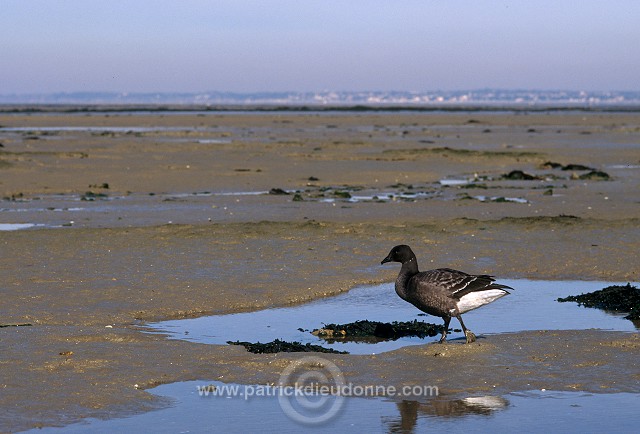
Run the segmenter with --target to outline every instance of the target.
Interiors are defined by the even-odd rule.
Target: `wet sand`
[[[70,423],[86,417],[116,417],[168,404],[143,390],[161,383],[206,378],[242,383],[273,383],[295,354],[253,355],[241,348],[173,341],[140,332],[145,322],[293,304],[350,290],[354,285],[395,280],[397,269],[378,265],[393,244],[411,244],[423,269],[442,266],[512,278],[637,281],[640,246],[640,114],[632,113],[320,113],[282,113],[118,114],[0,114],[0,176],[1,223],[39,223],[62,227],[0,232],[0,258],[4,270],[0,324],[33,323],[33,327],[0,327],[0,407],[0,432]],[[472,344],[423,345],[374,356],[322,355],[342,368],[347,381],[359,384],[405,384],[435,382],[443,394],[452,396],[487,390],[498,393],[539,388],[601,392],[640,392],[638,335],[590,330],[493,335]],[[546,161],[581,164],[610,174],[610,180],[580,179],[587,171],[567,171],[540,167]],[[507,180],[499,178],[513,169],[536,175],[540,180]],[[211,195],[224,192],[267,192],[276,187],[292,194]],[[442,185],[438,182],[444,178],[473,180],[464,187]],[[477,200],[479,196],[521,199],[525,203]],[[349,201],[364,191],[370,199]],[[399,194],[424,192],[414,199]]]

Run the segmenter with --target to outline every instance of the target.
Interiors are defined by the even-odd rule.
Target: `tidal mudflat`
[[[30,327],[0,327],[0,406],[0,432],[69,425],[87,418],[112,419],[171,406],[170,400],[146,391],[158,385],[202,379],[239,384],[265,385],[275,383],[297,354],[250,354],[242,347],[175,340],[145,332],[151,322],[287,307],[346,292],[358,286],[393,282],[396,271],[378,265],[391,246],[405,242],[415,248],[422,269],[444,266],[508,279],[639,282],[637,259],[640,248],[640,114],[633,112],[442,112],[200,112],[191,114],[107,112],[42,112],[6,111],[0,114],[0,258],[4,267],[0,325],[32,323]],[[561,329],[543,326],[526,331],[490,334],[476,343],[418,344],[378,354],[323,355],[340,369],[347,381],[357,385],[437,384],[446,399],[457,400],[487,395],[505,397],[545,390],[636,398],[640,390],[637,331]],[[516,291],[495,304],[518,304]],[[482,334],[470,315],[468,326]]]

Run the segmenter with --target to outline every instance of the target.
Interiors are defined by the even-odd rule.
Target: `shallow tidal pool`
[[[28,431],[34,433],[136,432],[171,433],[204,433],[213,432],[236,433],[259,432],[309,432],[380,433],[445,432],[449,431],[478,433],[549,432],[583,433],[592,432],[626,433],[635,432],[639,422],[640,394],[593,394],[581,392],[527,391],[498,396],[480,396],[454,400],[435,399],[422,403],[414,401],[395,401],[385,398],[348,398],[333,417],[321,424],[313,425],[294,420],[283,408],[278,397],[201,396],[197,388],[202,385],[223,385],[219,382],[189,381],[158,386],[149,392],[174,401],[172,407],[129,417],[104,421],[92,419],[62,428],[45,428]]]
[[[416,320],[442,325],[442,319],[424,314],[412,305],[402,300],[395,294],[393,282],[377,285],[357,287],[346,293],[296,306],[225,315],[219,315],[190,319],[166,321],[148,325],[155,331],[168,334],[170,339],[180,339],[209,344],[225,344],[229,341],[245,341],[266,343],[277,339],[315,344],[354,354],[376,354],[397,349],[407,345],[417,345],[439,340],[439,336],[423,339],[412,337],[406,337],[395,340],[358,341],[325,341],[309,332],[326,324],[341,324],[362,320],[387,322]],[[606,312],[596,309],[585,308],[570,302],[558,303],[557,298],[595,291],[616,283],[592,281],[544,281],[499,279],[498,282],[515,288],[509,295],[462,316],[465,323],[480,339],[487,338],[490,334],[537,330],[570,330],[597,329],[632,332],[638,329],[631,321],[624,319],[624,314]],[[465,338],[459,330],[448,335],[449,340]],[[461,327],[456,319],[452,319],[450,326],[457,330]]]
[[[527,390],[501,395],[477,395],[456,399],[435,395],[408,400],[400,397],[362,395],[340,396],[312,393],[300,398],[274,386],[230,384],[217,381],[204,380],[164,384],[148,391],[173,403],[170,407],[129,417],[106,420],[91,419],[62,428],[46,428],[29,431],[34,433],[133,432],[173,433],[236,432],[336,432],[407,433],[433,431],[478,432],[635,432],[640,421],[640,394],[626,393],[599,394],[548,390]],[[384,322],[417,320],[441,324],[440,318],[427,316],[395,295],[392,283],[358,287],[347,293],[301,305],[243,313],[162,322],[150,324],[151,332],[167,334],[169,339],[180,339],[209,344],[224,344],[228,341],[268,342],[277,339],[316,344],[357,354],[371,354],[389,351],[408,345],[417,345],[437,341],[439,336],[424,339],[408,338],[387,341],[347,342],[327,342],[308,332],[327,323],[344,323],[365,319]],[[498,282],[514,287],[511,295],[464,315],[465,323],[482,339],[491,339],[492,334],[534,330],[600,329],[633,332],[639,328],[621,314],[581,307],[574,303],[558,303],[557,298],[599,290],[615,283],[605,282],[513,280],[502,279]],[[462,332],[450,333],[449,339],[463,339]],[[300,353],[300,357],[317,357],[309,353]]]

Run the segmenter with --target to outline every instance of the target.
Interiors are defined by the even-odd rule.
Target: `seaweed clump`
[[[605,172],[594,170],[591,171],[585,174],[579,176],[579,179],[584,180],[609,180],[610,176]]]
[[[297,342],[288,342],[277,339],[267,343],[256,343],[236,341],[229,341],[226,343],[233,345],[243,345],[249,352],[257,354],[263,354],[285,352],[315,352],[326,353],[349,354],[345,351],[339,351],[308,343],[304,344]]]
[[[515,180],[537,180],[541,179],[537,176],[529,174],[520,170],[513,170],[507,174],[502,175],[503,180],[504,179]]]
[[[576,302],[580,305],[587,307],[596,308],[614,311],[629,312],[625,319],[634,320],[640,320],[640,289],[628,283],[624,286],[616,285],[610,286],[600,290],[589,293],[557,299],[558,302]]]
[[[108,196],[106,193],[102,193],[98,192],[98,193],[92,191],[88,191],[83,195],[81,196],[80,200],[85,201],[94,201],[97,199],[101,199],[103,200],[108,198]]]
[[[346,338],[364,338],[373,337],[387,339],[397,339],[401,337],[411,336],[421,338],[436,336],[443,332],[443,326],[419,321],[397,322],[386,323],[366,320],[362,320],[351,323],[343,324],[327,324],[322,328],[314,331],[311,333],[323,338],[335,339]]]

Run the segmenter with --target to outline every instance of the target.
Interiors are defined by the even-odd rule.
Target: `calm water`
[[[385,322],[418,320],[442,325],[442,321],[439,317],[426,316],[396,295],[392,283],[379,285],[358,287],[344,294],[293,307],[257,311],[253,312],[160,322],[149,325],[155,330],[169,334],[170,338],[213,344],[224,344],[228,341],[268,342],[277,339],[316,344],[355,354],[373,354],[396,349],[408,345],[414,345],[437,341],[439,337],[421,339],[417,338],[402,338],[395,341],[384,341],[375,343],[340,342],[328,343],[308,332],[330,323],[345,323],[361,320],[381,321]],[[613,284],[609,282],[585,281],[542,281],[502,279],[498,281],[514,288],[511,294],[493,303],[463,315],[464,323],[480,337],[492,334],[544,329],[555,330],[586,329],[594,328],[630,332],[637,330],[632,322],[624,319],[622,314],[607,313],[600,310],[581,307],[574,303],[558,303],[557,298],[598,290]],[[463,333],[454,331],[447,339],[463,339]],[[451,327],[459,329],[459,323],[453,318]]]
[[[591,394],[580,392],[530,391],[509,394],[502,396],[482,396],[450,401],[437,399],[424,403],[409,401],[396,402],[386,399],[348,398],[334,418],[319,426],[304,425],[289,418],[282,409],[277,397],[259,397],[248,399],[241,397],[200,396],[196,387],[205,384],[222,384],[213,382],[192,381],[158,386],[150,392],[173,399],[173,407],[130,417],[105,421],[93,419],[59,429],[54,428],[34,429],[31,433],[131,432],[176,433],[206,433],[213,432],[236,433],[258,432],[387,433],[434,432],[464,432],[481,433],[546,432],[587,433],[597,432],[618,433],[637,432],[637,425],[640,421],[640,394]]]
[[[130,417],[107,420],[90,419],[67,427],[32,430],[31,433],[138,432],[169,433],[239,432],[340,432],[403,433],[437,431],[512,433],[517,431],[534,432],[635,432],[640,421],[640,393],[594,394],[580,392],[540,391],[523,391],[500,396],[471,396],[455,400],[426,395],[408,400],[392,399],[388,397],[345,397],[308,395],[303,398],[283,397],[273,392],[281,389],[259,385],[241,385],[202,380],[161,385],[148,392],[170,399],[173,404],[167,408]],[[222,345],[229,340],[270,341],[276,338],[316,343],[359,354],[379,353],[405,346],[434,341],[438,337],[421,340],[409,338],[377,343],[327,343],[303,330],[321,327],[323,322],[348,322],[364,319],[383,321],[406,321],[416,319],[440,323],[438,318],[421,316],[419,311],[396,296],[391,283],[360,287],[345,294],[293,307],[156,323],[151,325],[156,332],[169,333],[169,338]],[[464,315],[466,324],[481,338],[491,334],[544,329],[585,329],[594,328],[632,332],[638,329],[621,315],[555,301],[558,297],[594,291],[612,284],[605,282],[505,280],[499,281],[515,288],[512,294],[484,307]],[[198,388],[211,385],[216,386],[217,395],[204,396]],[[308,425],[309,421],[327,414],[331,415],[321,424]],[[450,339],[463,338],[460,332],[451,334]],[[255,390],[267,390],[273,393],[261,394]]]

